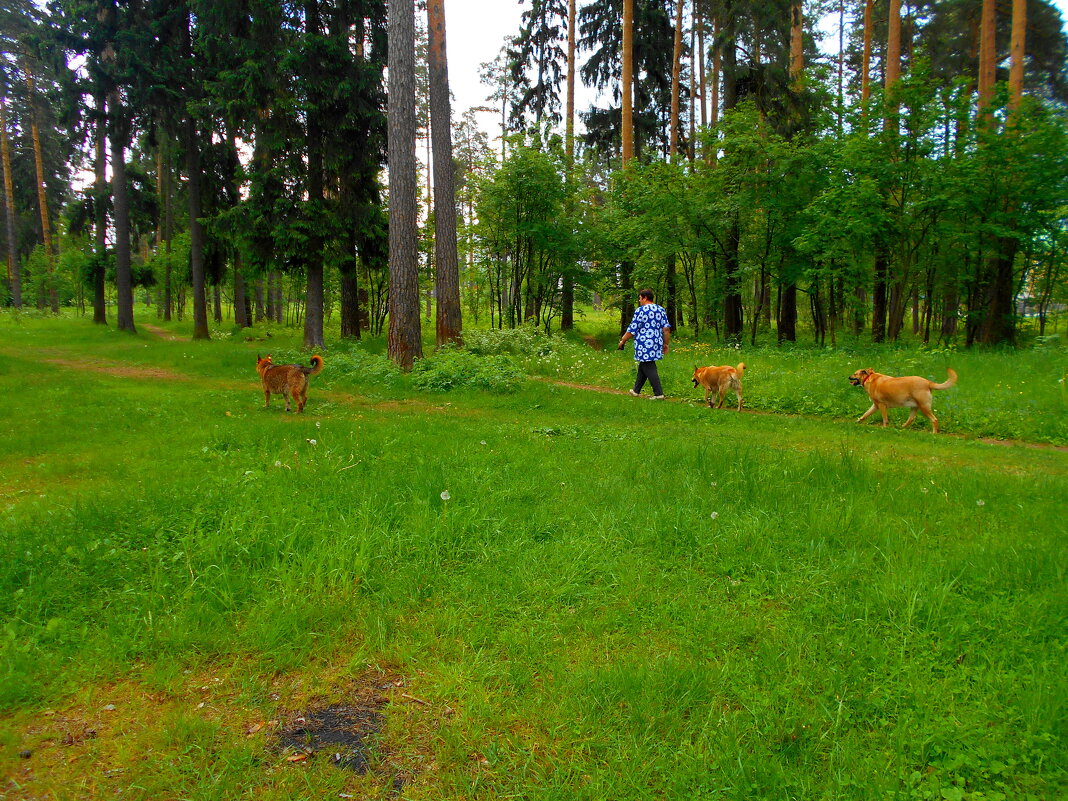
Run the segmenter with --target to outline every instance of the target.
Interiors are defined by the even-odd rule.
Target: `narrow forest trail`
[[[58,348],[40,348],[34,351],[42,362],[67,369],[93,372],[127,379],[144,380],[167,380],[222,390],[261,393],[260,383],[255,377],[247,381],[219,379],[188,374],[165,368],[134,365],[119,361],[96,357],[87,359],[73,352]],[[419,399],[372,400],[351,392],[327,389],[316,389],[313,384],[311,395],[335,403],[385,411],[418,411],[437,414],[472,415],[470,411],[461,409],[448,402],[436,403]],[[1000,439],[972,436],[962,433],[943,433],[939,436],[966,441],[975,441],[1006,447],[1018,447],[1068,453],[1068,446],[1011,439]],[[610,387],[572,382],[540,376],[528,376],[532,381],[578,391],[625,397],[636,402],[649,402],[649,397],[630,399],[627,391]],[[741,414],[827,422],[829,418],[743,408]],[[705,405],[698,398],[666,398],[663,402],[689,405]],[[711,414],[738,414],[733,408],[707,410]],[[918,436],[930,433],[913,426]]]

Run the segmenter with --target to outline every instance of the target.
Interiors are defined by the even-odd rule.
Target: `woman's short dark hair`
[[[639,298],[644,299],[651,301],[651,302],[655,300],[655,296],[653,290],[649,289],[642,289],[639,293]]]

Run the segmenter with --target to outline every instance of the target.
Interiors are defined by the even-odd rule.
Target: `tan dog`
[[[741,412],[743,399],[741,378],[746,368],[744,361],[735,367],[727,366],[719,366],[695,367],[692,379],[694,387],[703,386],[705,390],[705,402],[712,409],[711,394],[716,393],[719,399],[718,407],[722,409],[728,389],[734,390],[738,403],[737,410]]]
[[[919,376],[893,377],[877,373],[867,368],[855,371],[848,379],[855,386],[863,386],[872,402],[872,406],[855,422],[863,422],[878,409],[881,413],[884,427],[888,425],[888,407],[908,407],[911,413],[903,428],[912,424],[918,410],[931,421],[933,433],[939,433],[939,423],[932,410],[932,390],[943,390],[953,386],[958,379],[955,370],[947,369],[948,376],[946,381],[939,384]]]
[[[264,358],[257,356],[256,368],[260,376],[265,398],[265,408],[269,406],[271,392],[283,394],[285,401],[285,410],[290,412],[290,396],[296,403],[298,413],[302,413],[307,399],[308,377],[320,373],[323,367],[323,358],[315,354],[311,358],[312,367],[305,367],[301,365],[274,365],[270,353]]]

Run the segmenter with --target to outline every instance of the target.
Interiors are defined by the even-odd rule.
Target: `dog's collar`
[[[867,373],[862,380],[862,385],[865,385],[867,380],[871,378],[873,374],[874,373]]]

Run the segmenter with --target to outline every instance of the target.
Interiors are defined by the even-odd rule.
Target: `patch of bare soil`
[[[280,746],[288,761],[295,762],[324,757],[337,766],[362,774],[369,768],[372,744],[380,733],[383,719],[380,710],[388,702],[384,696],[376,697],[352,704],[334,704],[323,708],[306,710],[286,721],[278,737]]]
[[[188,337],[180,336],[155,325],[145,323],[141,323],[141,327],[159,338],[169,341],[190,341]]]
[[[603,344],[595,337],[591,335],[583,335],[583,339],[587,345],[596,351],[603,351]]]
[[[94,360],[90,361],[58,358],[46,358],[41,361],[70,369],[81,370],[128,378],[137,378],[160,379],[184,381],[190,380],[190,376],[160,368],[137,366],[101,360]]]

